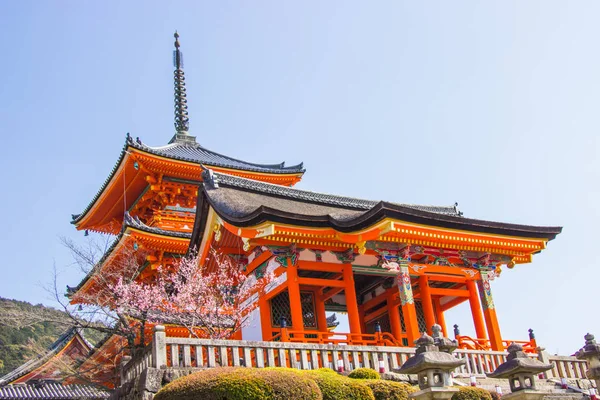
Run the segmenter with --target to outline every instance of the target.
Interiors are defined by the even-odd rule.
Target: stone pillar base
[[[434,388],[429,388],[418,391],[409,395],[409,399],[414,400],[449,400],[455,393],[459,391],[458,389],[450,387],[432,387]]]
[[[531,390],[522,390],[515,392],[504,395],[502,397],[503,400],[541,400],[542,398],[550,393],[543,392]]]

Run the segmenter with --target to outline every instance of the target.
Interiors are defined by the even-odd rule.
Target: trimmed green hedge
[[[209,369],[178,379],[162,388],[155,397],[156,400],[284,400],[292,399],[299,400],[322,400],[321,392],[315,381],[290,370],[285,369],[271,370],[260,369],[227,367]]]
[[[352,379],[337,374],[333,374],[329,372],[325,372],[310,370],[299,372],[303,375],[309,377],[314,380],[320,389],[324,400],[376,400],[370,388],[364,384],[361,380]]]
[[[372,391],[376,400],[408,400],[409,395],[417,390],[416,388],[408,384],[404,383],[375,379],[377,380],[365,380],[363,381]]]
[[[380,377],[379,373],[372,369],[368,368],[358,368],[354,370],[348,375],[349,378],[356,379],[380,379]]]
[[[484,389],[475,387],[459,387],[459,391],[452,396],[451,400],[492,400],[490,392]]]
[[[320,372],[327,373],[337,374],[337,372],[330,368],[323,367],[316,370],[316,371]]]
[[[300,370],[288,368],[241,368],[226,367],[208,369],[178,379],[162,388],[155,396],[155,400],[319,400],[407,400],[410,393],[417,390],[408,384],[382,380],[374,370],[356,370],[355,376],[373,375],[368,371],[375,373],[377,379],[353,379],[343,376],[328,368],[323,368],[316,370]],[[490,397],[453,397],[454,400],[491,399]],[[460,388],[469,390],[473,388]]]

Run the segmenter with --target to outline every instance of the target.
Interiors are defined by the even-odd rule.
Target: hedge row
[[[411,386],[406,384],[375,379],[351,379],[338,374],[334,371],[329,369],[310,370],[304,371],[287,368],[269,368],[259,369],[226,367],[209,369],[178,379],[162,388],[155,396],[155,400],[265,400],[291,399],[296,400],[382,400],[386,399],[399,400],[407,400],[409,394],[416,390]]]
[[[451,400],[492,400],[492,396],[490,392],[484,389],[476,387],[470,387],[459,387],[459,391],[452,396]]]

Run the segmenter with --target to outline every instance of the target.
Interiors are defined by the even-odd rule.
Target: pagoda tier
[[[76,287],[68,287],[68,294],[72,304],[82,303],[87,304],[101,302],[100,296],[110,285],[115,283],[119,277],[132,278],[139,280],[145,280],[151,277],[158,267],[162,265],[168,267],[175,264],[177,259],[187,251],[191,235],[190,233],[167,230],[148,226],[139,220],[126,214],[121,232],[97,264],[83,279]],[[136,276],[125,277],[126,271]]]
[[[125,210],[137,216],[145,222],[153,218],[155,210],[164,210],[166,206],[195,208],[197,185],[201,180],[202,165],[208,166],[219,172],[291,187],[300,180],[304,171],[302,164],[286,167],[284,163],[269,165],[255,164],[235,159],[209,150],[196,143],[194,139],[174,139],[173,143],[160,147],[151,147],[144,144],[138,139],[133,139],[127,134],[126,143],[116,164],[109,176],[94,198],[82,213],[73,216],[72,223],[80,230],[89,230],[117,234],[120,228]]]
[[[324,310],[348,312],[350,328],[349,340],[357,344],[361,335],[373,332],[377,323],[392,336],[395,345],[411,345],[425,329],[438,322],[446,332],[444,312],[466,301],[470,303],[476,333],[473,338],[463,338],[462,345],[470,348],[502,350],[507,346],[501,336],[489,283],[501,274],[503,265],[512,268],[517,264],[527,263],[561,232],[561,227],[541,227],[511,224],[465,218],[455,207],[422,206],[363,200],[299,190],[205,170],[203,183],[200,187],[194,228],[189,247],[203,254],[227,241],[225,248],[242,249],[245,253],[247,274],[267,267],[279,277],[259,299],[262,340],[272,340],[280,331],[280,318],[285,317],[291,323],[294,340],[327,342],[331,334],[326,327]]]

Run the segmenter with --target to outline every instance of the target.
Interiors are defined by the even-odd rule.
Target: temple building
[[[232,256],[244,264],[245,273],[258,275],[271,270],[277,277],[251,300],[258,303],[252,323],[236,335],[236,339],[412,346],[421,333],[438,323],[448,337],[445,312],[463,303],[469,303],[475,335],[458,337],[461,348],[505,350],[510,342],[502,334],[492,295],[492,284],[504,270],[532,261],[561,231],[561,227],[539,227],[470,219],[457,210],[457,206],[425,206],[386,201],[373,201],[307,191],[294,188],[305,172],[303,165],[258,164],[229,157],[205,148],[190,134],[184,73],[179,40],[176,32],[174,57],[175,107],[175,133],[167,145],[154,147],[128,135],[115,166],[89,205],[71,220],[77,229],[117,235],[115,241],[94,269],[76,286],[67,289],[72,304],[93,303],[104,277],[118,275],[121,260],[130,256],[132,247],[142,266],[136,279],[150,280],[158,266],[174,264],[183,255],[194,251],[205,256],[210,248]],[[327,319],[327,312],[347,313],[349,332],[332,331],[332,321]],[[115,351],[122,339],[110,337],[94,355],[96,360]],[[167,325],[167,336],[186,336],[187,329]],[[533,344],[526,338],[520,342],[526,347]]]
[[[48,349],[45,353],[32,359],[0,378],[0,399],[39,399],[43,398],[62,399],[73,399],[77,398],[96,399],[108,398],[108,392],[89,385],[76,384],[64,385],[61,382],[63,371],[70,368],[75,369],[94,352],[93,347],[84,337],[80,329],[71,328],[58,338]]]
[[[242,338],[278,340],[281,324],[289,324],[287,340],[328,342],[367,343],[376,329],[381,329],[390,345],[411,346],[421,333],[437,322],[448,333],[444,312],[466,301],[471,308],[475,336],[461,336],[460,346],[479,349],[504,350],[508,343],[502,336],[492,296],[491,284],[503,269],[528,262],[562,231],[560,227],[537,227],[468,219],[455,206],[426,206],[357,199],[294,189],[305,172],[303,165],[257,164],[232,158],[204,148],[190,135],[184,72],[179,40],[176,33],[174,57],[175,107],[175,134],[166,146],[153,147],[129,136],[113,170],[94,198],[82,213],[72,216],[77,229],[117,234],[117,239],[94,270],[68,293],[73,303],[84,303],[93,298],[95,282],[120,258],[128,242],[144,250],[145,265],[138,279],[147,279],[159,265],[172,263],[183,254],[196,250],[205,255],[210,247],[243,260],[248,274],[268,268],[278,276],[258,298],[257,323],[242,332]],[[330,332],[326,320],[328,310],[348,314],[349,332]],[[167,334],[185,334],[185,328],[169,327]]]
[[[327,343],[370,344],[376,329],[384,332],[387,345],[412,346],[421,333],[438,323],[448,335],[444,312],[464,302],[469,302],[476,334],[475,338],[459,337],[460,346],[477,349],[505,350],[510,343],[502,337],[491,290],[491,282],[500,275],[502,268],[530,262],[562,229],[555,227],[537,227],[485,221],[466,218],[454,207],[421,206],[364,200],[312,192],[206,170],[198,196],[195,225],[189,248],[204,252],[207,248],[242,249],[247,259],[246,274],[270,268],[278,277],[255,299],[259,302],[260,333],[245,331],[255,339]],[[347,311],[350,333],[328,332],[325,321],[327,310]],[[288,324],[287,338],[281,339],[281,327]]]

